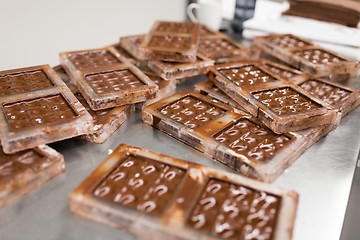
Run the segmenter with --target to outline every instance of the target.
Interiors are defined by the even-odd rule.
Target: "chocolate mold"
[[[345,57],[316,45],[309,41],[290,34],[272,34],[267,36],[256,37],[254,40],[254,45],[262,51],[269,55],[273,56],[298,69],[316,78],[319,77],[327,77],[333,80],[345,80],[356,76],[359,70],[359,63],[356,61]]]
[[[200,25],[196,23],[188,22],[156,21],[149,32],[145,37],[138,49],[138,58],[142,60],[159,60],[164,61],[187,62],[194,62],[196,59],[200,33]]]
[[[52,178],[64,171],[65,167],[63,156],[51,148],[45,145],[41,145],[31,149],[22,151],[12,154],[5,154],[0,146],[0,208],[1,208],[15,201],[27,193],[35,189]]]
[[[154,98],[158,89],[157,85],[154,83],[136,67],[123,57],[112,47],[104,48],[60,53],[60,60],[62,65],[70,77],[93,110],[98,110],[141,102]]]
[[[38,66],[9,70],[0,72],[0,80],[6,81],[10,78],[14,86],[20,86],[22,82],[32,81],[32,86],[20,89],[9,88],[9,92],[3,92],[0,98],[1,109],[0,120],[0,128],[1,142],[4,153],[12,153],[45,144],[77,136],[88,133],[92,131],[92,118],[86,110],[75,97],[69,89],[51,67],[47,65]]]
[[[269,182],[273,181],[305,151],[307,146],[305,142],[309,140],[305,135],[311,137],[317,137],[317,135],[311,136],[307,133],[301,134],[296,133],[276,134],[253,117],[246,113],[239,110],[235,110],[229,106],[190,90],[186,90],[175,94],[167,98],[148,106],[143,109],[143,121],[149,125],[158,129],[183,142],[218,161],[249,177]]]
[[[270,72],[258,62],[248,62],[226,64],[212,68],[208,75],[209,79],[235,101],[243,107],[251,114],[256,117],[268,127],[276,133],[283,133],[340,122],[340,116],[337,110],[327,103],[313,96],[294,84],[276,76]]]
[[[100,164],[70,195],[70,208],[72,212],[89,219],[128,231],[146,238],[157,239],[247,239],[251,237],[265,239],[291,239],[298,199],[297,193],[229,173],[127,145],[121,145]]]

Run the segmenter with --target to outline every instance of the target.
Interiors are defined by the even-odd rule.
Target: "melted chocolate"
[[[277,114],[281,116],[290,114],[301,113],[313,110],[319,109],[321,106],[315,102],[303,95],[295,91],[288,87],[282,88],[262,91],[255,93],[253,93],[254,97],[268,107]]]
[[[194,24],[190,22],[160,22],[158,26],[155,31],[158,32],[168,32],[185,33],[192,33],[194,30]]]
[[[271,42],[284,48],[291,48],[309,46],[310,44],[308,43],[303,41],[296,37],[289,34],[285,35],[277,36],[268,36],[267,39]]]
[[[40,69],[36,70],[6,74],[0,76],[0,96],[7,95],[41,89],[48,88],[54,86],[52,82],[44,72],[44,71]]]
[[[72,120],[77,117],[76,113],[74,111],[70,106],[66,100],[59,94],[56,95],[36,98],[35,99],[25,100],[13,103],[7,103],[3,105],[4,112],[10,127],[13,130],[18,130],[56,122],[64,122]]]
[[[95,50],[93,51],[87,51],[76,53],[71,53],[68,55],[71,61],[79,70],[90,69],[98,67],[110,66],[115,65],[120,63],[120,62],[113,54],[106,50]]]
[[[223,69],[219,70],[219,72],[239,86],[261,84],[261,83],[277,81],[278,80],[274,78],[270,75],[264,72],[255,66],[251,65],[247,65],[249,66],[236,67],[238,68]]]
[[[328,52],[321,49],[307,49],[303,50],[293,51],[295,52],[293,53],[304,58],[308,61],[314,64],[325,64],[338,63],[345,60],[333,54]]]
[[[225,55],[225,54],[239,49],[239,47],[238,47],[226,39],[222,38],[214,38],[212,39],[202,39],[200,40],[199,49],[201,49],[207,56],[214,57],[219,57]]]
[[[17,174],[30,169],[35,170],[44,166],[46,166],[46,162],[47,158],[37,152],[33,150],[27,150],[15,153],[16,154],[5,154],[0,146],[0,182],[6,182],[13,178]]]
[[[273,155],[278,151],[284,147],[291,139],[284,135],[275,134],[275,133],[268,129],[255,124],[247,119],[244,119],[232,124],[214,135],[213,138],[218,141],[226,145],[231,149],[235,151],[240,154],[247,156],[258,161],[265,162]]]
[[[157,215],[161,214],[169,202],[185,174],[184,170],[146,158],[141,158],[131,155],[125,160],[114,170],[99,184],[94,191],[95,196],[109,200],[119,204],[124,205],[152,214]]]
[[[191,44],[191,38],[187,37],[171,36],[153,36],[150,40],[148,46],[149,47],[154,47],[169,48],[175,50],[181,51],[182,50],[187,50],[190,48]]]
[[[86,73],[85,78],[94,90],[95,92],[100,94],[103,93],[113,93],[122,90],[132,89],[144,86],[145,84],[135,75],[130,71],[126,69],[120,70],[115,70],[97,73],[87,74]]]
[[[194,129],[203,126],[212,120],[222,115],[225,111],[218,107],[209,103],[203,102],[203,101],[192,96],[188,96],[183,98],[160,109],[159,111],[166,116],[172,119],[185,125],[190,128]]]
[[[309,80],[299,85],[302,88],[306,90],[318,98],[331,105],[333,105],[341,101],[350,94],[350,92],[346,90],[327,84],[326,83],[314,80]]]
[[[230,183],[215,179],[210,179],[187,222],[188,225],[198,230],[204,231],[221,238],[238,240],[253,239],[261,239],[263,240],[272,239],[273,232],[276,224],[277,214],[281,199],[265,192],[253,190],[243,186]]]
[[[271,71],[278,76],[283,78],[288,79],[295,77],[295,76],[299,74],[297,74],[288,70],[283,69],[272,65],[267,63],[263,63],[262,66]]]

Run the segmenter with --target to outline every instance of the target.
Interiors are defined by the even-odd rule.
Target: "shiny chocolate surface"
[[[199,45],[199,49],[202,50],[205,55],[211,57],[216,57],[224,55],[224,53],[231,52],[239,49],[239,47],[235,45],[226,39],[222,38],[215,38],[211,39],[201,39]]]
[[[62,95],[59,94],[55,95],[37,98],[28,100],[24,100],[12,103],[7,103],[3,105],[3,110],[6,116],[9,125],[12,130],[19,130],[24,129],[29,127],[33,127],[46,124],[58,122],[64,122],[72,120],[77,117],[77,115],[67,102]]]
[[[237,68],[223,69],[222,69],[218,71],[222,74],[227,78],[232,81],[237,85],[239,86],[250,85],[254,85],[269,82],[278,81],[275,78],[253,65],[246,65],[248,66],[236,67]]]
[[[194,30],[194,24],[191,22],[160,22],[155,31],[158,32],[167,32],[184,33],[192,33]]]
[[[157,215],[161,214],[176,190],[178,186],[185,174],[185,170],[150,159],[130,155],[98,185],[94,191],[95,196],[109,200],[119,204],[124,205],[152,214]]]
[[[269,36],[265,38],[274,44],[278,45],[284,48],[291,48],[309,46],[310,44],[306,42],[305,42],[294,36],[290,35],[286,34],[288,35],[273,36]]]
[[[89,69],[99,67],[110,66],[115,65],[120,63],[120,61],[111,53],[107,50],[95,50],[93,51],[87,51],[75,53],[69,53],[68,55],[72,63],[80,70]]]
[[[333,54],[328,52],[321,49],[307,49],[303,50],[300,50],[294,51],[294,55],[295,54],[304,58],[308,61],[314,64],[325,64],[338,63],[344,61],[346,61],[345,60]]]
[[[322,82],[315,80],[309,80],[299,85],[302,88],[306,90],[318,98],[331,105],[333,105],[337,103],[342,100],[350,94],[350,91]]]
[[[250,158],[258,161],[265,162],[273,155],[278,151],[284,147],[291,139],[284,135],[280,135],[273,132],[269,129],[258,125],[246,119],[242,119],[237,122],[232,124],[214,135],[213,138],[218,141],[226,145],[231,149],[238,153],[246,156]]]
[[[191,38],[187,37],[173,36],[153,36],[150,40],[148,46],[149,47],[154,47],[169,48],[175,50],[187,50],[190,48],[191,44]]]
[[[216,179],[210,179],[187,222],[188,225],[198,230],[205,231],[211,234],[224,239],[244,240],[249,239],[260,239],[264,240],[271,239],[276,224],[277,212],[281,200],[280,198],[261,191],[257,191],[243,186],[230,183]]]
[[[187,96],[158,110],[161,112],[161,113],[170,118],[187,126],[188,127],[193,129],[198,128],[206,124],[212,120],[222,115],[226,111],[218,107],[209,103],[203,101],[192,96]]]
[[[137,88],[145,85],[137,76],[127,69],[118,69],[120,70],[115,70],[97,73],[85,74],[85,78],[94,90],[95,92],[100,94],[103,93],[113,93],[118,91]]]
[[[322,106],[303,95],[299,93],[288,87],[284,87],[282,88],[274,89],[262,91],[255,93],[253,93],[254,97],[268,107],[277,114],[281,116],[291,114],[301,113],[318,109]]]
[[[0,146],[0,184],[5,183],[9,181],[19,173],[31,170],[35,170],[39,168],[46,167],[47,163],[47,158],[34,150],[27,150],[12,154],[5,154]]]
[[[39,69],[40,70],[35,70],[19,72],[1,75],[0,76],[0,96],[8,95],[18,93],[47,88],[54,86],[50,79],[48,77],[43,70]]]

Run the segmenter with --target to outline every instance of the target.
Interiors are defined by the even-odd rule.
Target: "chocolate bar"
[[[306,137],[314,138],[319,135],[306,133],[302,134],[295,133],[276,134],[253,117],[247,113],[234,109],[227,105],[190,90],[185,90],[155,103],[144,108],[142,118],[145,123],[158,129],[183,142],[218,161],[236,170],[249,177],[258,179],[269,182],[273,181],[305,151],[307,146],[305,141],[311,141]]]
[[[233,40],[225,35],[221,34],[215,35],[207,35],[200,37],[199,49],[199,53],[208,58],[214,60],[216,64],[246,60],[256,58],[258,56],[251,56],[249,49]]]
[[[70,78],[60,64],[53,68],[59,75],[66,84],[69,87],[76,97],[86,109],[93,118],[93,132],[80,136],[84,140],[96,143],[103,143],[134,113],[135,109],[135,105],[127,105],[106,109],[94,111],[90,107],[84,98],[73,83],[70,80]]]
[[[70,77],[93,110],[98,110],[145,101],[154,98],[158,89],[157,85],[153,82],[136,67],[123,57],[112,47],[96,49],[60,53],[60,60],[62,65]]]
[[[270,72],[279,77],[289,81],[297,85],[302,88],[308,92],[313,96],[327,103],[336,109],[344,116],[359,105],[360,97],[360,92],[359,90],[336,83],[322,79],[315,79],[301,72],[283,65],[264,60],[261,61],[262,66],[266,68]]]
[[[251,114],[256,117],[274,132],[279,134],[328,124],[340,121],[340,117],[336,109],[305,91],[301,88],[272,74],[258,62],[249,62],[226,64],[211,69],[208,75],[209,79],[229,96],[248,111]]]
[[[2,71],[0,73],[0,101],[1,105],[0,126],[1,143],[5,153],[12,153],[45,144],[92,132],[92,118],[86,110],[75,97],[61,79],[50,66],[45,65]]]
[[[277,58],[294,67],[314,77],[319,77],[330,76],[330,79],[343,79],[345,76],[352,77],[356,76],[359,69],[359,63],[356,61],[345,57],[316,45],[309,41],[290,34],[273,34],[266,36],[262,36],[254,38],[254,45],[262,51]]]
[[[22,196],[38,187],[52,178],[64,171],[65,167],[63,156],[51,148],[45,145],[41,145],[34,148],[11,154],[5,154],[0,146],[0,208],[1,208],[13,202]]]
[[[228,96],[212,82],[210,81],[206,81],[194,85],[194,90],[204,95],[233,107],[242,110],[240,111],[245,111],[243,107],[242,107]]]
[[[187,62],[192,62],[196,60],[198,46],[200,34],[200,25],[196,23],[188,22],[156,21],[149,32],[145,37],[138,50],[138,58],[142,60],[159,60],[164,61]]]
[[[127,51],[127,50],[122,47],[120,42],[117,43],[110,46],[114,47],[119,54],[124,57],[132,63],[135,64],[137,60],[136,61],[136,57],[135,59],[132,54]]]
[[[214,61],[198,53],[195,61],[190,63],[178,62],[163,61],[157,60],[149,60],[143,65],[147,65],[150,69],[156,73],[165,80],[171,80],[205,74],[214,63]],[[120,43],[123,48],[128,50],[135,58],[139,58],[139,47],[144,38],[145,35],[135,35],[133,36],[121,37]]]
[[[145,102],[139,103],[135,105],[141,109],[145,106],[157,101],[175,92],[176,88],[176,80],[171,80],[167,81],[165,80],[157,74],[146,67],[140,67],[140,70],[154,82],[159,88],[157,92],[157,96],[153,99],[149,100]]]
[[[275,239],[290,240],[292,235],[298,199],[297,193],[256,181],[237,175],[178,159],[128,145],[121,145],[110,155],[70,194],[70,210],[74,213],[86,218],[117,228],[123,229],[139,236],[154,239]]]

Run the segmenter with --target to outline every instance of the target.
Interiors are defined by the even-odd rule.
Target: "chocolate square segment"
[[[221,238],[226,239],[242,240],[249,239],[273,239],[273,234],[276,224],[277,213],[280,205],[280,198],[265,192],[255,190],[239,185],[216,179],[210,179],[195,206],[187,222],[188,225],[198,230],[204,231]]]
[[[216,140],[224,144],[236,152],[258,161],[265,162],[270,159],[272,155],[277,154],[275,153],[284,148],[291,139],[290,137],[283,135],[279,135],[268,129],[260,126],[246,119],[242,119],[235,123],[234,123],[218,132],[212,137]]]
[[[334,105],[341,101],[351,93],[350,91],[331,85],[324,82],[319,81],[315,80],[308,80],[299,85],[299,86],[312,94],[318,98],[331,105]]]
[[[184,51],[189,49],[191,45],[191,38],[187,37],[175,36],[153,36],[150,40],[148,46],[151,47],[157,47],[168,48],[170,49]]]
[[[194,24],[191,22],[160,22],[156,29],[157,32],[169,32],[186,33],[192,33],[194,30]]]
[[[321,49],[303,49],[305,50],[300,50],[294,51],[295,54],[304,58],[308,61],[314,64],[327,64],[338,63],[344,61],[346,61],[345,60],[329,52],[325,51]]]
[[[85,78],[91,86],[95,91],[97,93],[115,93],[122,90],[134,89],[140,87],[141,87],[146,85],[135,75],[127,69],[122,69],[118,70],[115,70],[97,73],[85,74]]]
[[[54,85],[49,78],[42,69],[38,69],[40,70],[35,70],[23,71],[1,75],[0,76],[0,96],[3,96],[12,94],[25,92],[35,90],[47,88],[54,86]]]
[[[9,125],[12,130],[19,130],[31,127],[48,124],[48,123],[61,122],[71,121],[78,116],[77,115],[64,98],[61,94],[43,97],[11,103],[7,103],[3,105],[3,109],[7,120]]]
[[[72,63],[80,70],[90,69],[99,67],[110,66],[115,65],[121,63],[114,55],[107,50],[95,50],[93,51],[88,51],[76,53],[72,53],[68,54],[68,56]]]
[[[166,116],[172,119],[185,125],[190,128],[194,129],[203,126],[212,120],[220,116],[226,112],[222,109],[214,105],[205,102],[192,96],[187,96],[158,110],[159,111]]]
[[[247,65],[249,66],[245,66],[233,68],[219,70],[219,72],[239,86],[248,85],[254,85],[262,83],[271,82],[277,81],[277,79],[266,73],[257,67],[253,65]]]
[[[281,88],[268,90],[252,93],[254,97],[268,107],[273,111],[280,116],[292,114],[302,113],[314,110],[320,109],[321,105],[308,98],[300,93],[297,92],[289,87],[285,87]]]
[[[201,49],[206,56],[211,57],[217,57],[224,54],[224,52],[229,52],[240,49],[235,45],[233,44],[225,38],[219,37],[221,38],[211,38],[207,39],[205,38],[200,40],[199,49]]]
[[[276,36],[271,36],[267,37],[269,41],[275,44],[284,48],[292,48],[309,46],[310,44],[294,36],[290,35],[274,35]]]
[[[98,185],[94,191],[95,196],[109,200],[119,204],[131,207],[141,211],[156,215],[161,214],[171,199],[179,183],[185,175],[185,170],[147,158],[130,155]]]

